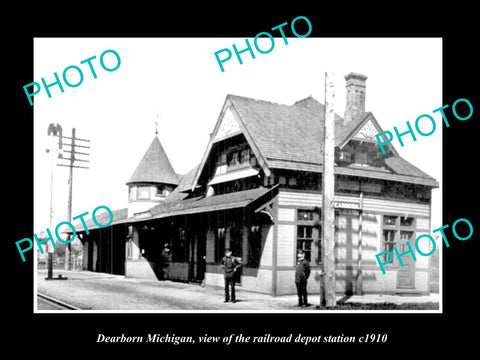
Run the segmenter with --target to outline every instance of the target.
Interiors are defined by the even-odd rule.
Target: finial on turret
[[[157,107],[157,111],[156,118],[157,116],[157,121],[153,122],[155,123],[155,135],[158,135],[158,124],[159,114],[158,109]]]

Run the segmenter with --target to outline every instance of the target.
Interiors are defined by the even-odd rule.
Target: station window
[[[383,218],[383,224],[386,225],[396,225],[396,221],[398,217],[396,216],[389,216],[385,215]]]
[[[414,217],[395,216],[389,215],[383,215],[383,234],[382,238],[381,251],[387,251],[394,253],[395,245],[400,252],[404,252],[404,245],[406,241],[411,241],[414,235],[415,219]],[[389,254],[383,254],[383,261],[385,262],[389,260],[390,256]],[[396,257],[390,264],[396,264],[397,262]]]
[[[297,220],[302,221],[313,221],[313,211],[309,210],[298,210],[297,216]]]
[[[243,234],[243,230],[241,226],[234,226],[230,227],[230,248],[234,256],[237,257],[242,258],[242,250]]]
[[[388,251],[392,253],[393,253],[395,244],[396,244],[395,239],[395,235],[396,231],[394,230],[383,230],[383,244],[382,251]],[[384,254],[383,257],[383,262],[387,262],[389,258],[389,254]]]
[[[217,229],[217,231],[215,239],[215,262],[219,264],[224,255],[225,249],[225,227],[221,227]]]
[[[411,217],[402,217],[404,216],[400,217],[400,225],[403,227],[410,227],[414,225],[414,222],[415,218]]]
[[[187,241],[186,230],[180,227],[177,234],[176,233],[176,238],[172,243],[173,246],[172,251],[172,261],[175,262],[183,262],[188,261],[189,254]]]
[[[407,241],[411,241],[413,237],[413,231],[402,231],[404,230],[400,231],[400,239],[402,244],[406,242]]]
[[[310,263],[311,259],[311,255],[313,238],[313,226],[310,226],[301,225],[297,226],[297,251],[302,250],[305,252],[305,257]]]
[[[305,258],[310,262],[315,259],[313,258],[312,254],[314,255],[318,253],[317,261],[321,258],[320,253],[319,246],[319,242],[314,240],[319,238],[318,234],[319,230],[318,223],[316,226],[314,221],[318,220],[318,215],[315,211],[311,210],[307,210],[299,209],[297,212],[297,241],[296,243],[297,247],[297,251],[302,250],[305,252]]]

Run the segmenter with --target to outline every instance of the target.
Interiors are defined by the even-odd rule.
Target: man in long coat
[[[225,288],[225,302],[230,301],[230,297],[232,303],[236,303],[235,294],[235,284],[237,271],[241,265],[237,258],[232,256],[232,252],[228,247],[225,251],[225,256],[221,259],[221,264],[224,270]],[[231,288],[231,298],[230,293],[229,288]]]
[[[298,306],[309,306],[307,299],[307,281],[310,275],[311,269],[310,271],[310,266],[309,262],[305,259],[305,255],[304,251],[300,250],[297,255],[298,259],[296,267],[295,277],[295,281],[297,289],[298,301]]]

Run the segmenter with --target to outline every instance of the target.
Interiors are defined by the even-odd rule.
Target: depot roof
[[[132,175],[128,181],[127,185],[134,183],[160,183],[178,185],[179,181],[178,176],[175,172],[159,140],[157,136],[155,136],[152,142]]]
[[[188,198],[186,193],[178,193],[179,196],[174,200],[167,201],[163,201],[158,205],[149,210],[135,214],[134,217],[127,218],[127,209],[113,210],[114,221],[108,226],[134,223],[149,220],[165,218],[174,216],[195,214],[223,210],[243,208],[253,204],[255,208],[260,206],[267,202],[277,194],[278,190],[278,186],[268,188],[263,187],[236,192],[213,196],[200,196]],[[101,213],[96,218],[97,222],[101,224],[106,224],[110,219],[109,213]],[[90,218],[85,221],[86,226],[89,231],[101,228]],[[86,231],[82,223],[77,223],[75,229],[78,234]],[[71,234],[72,232],[70,228],[63,232]]]
[[[324,105],[319,102],[311,96],[296,102],[292,105],[287,105],[230,94],[226,98],[223,108],[229,108],[235,116],[241,130],[260,162],[266,173],[271,169],[276,168],[301,171],[323,172],[323,159],[322,140],[324,136]],[[366,167],[359,169],[354,167],[335,167],[335,173],[355,176],[359,176],[426,185],[438,187],[438,181],[399,156],[392,145],[392,156],[386,157],[386,171],[372,167]],[[337,114],[334,115],[335,130],[335,146],[342,148],[368,121],[380,132],[381,128],[371,112],[365,112],[350,122],[344,122],[342,117]],[[197,183],[215,140],[212,136],[201,163],[192,183],[192,189]],[[222,120],[220,116],[214,131],[217,131]]]

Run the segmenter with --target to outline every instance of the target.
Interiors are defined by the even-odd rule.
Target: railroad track
[[[54,308],[51,310],[82,310],[82,309],[70,304],[66,303],[62,301],[43,294],[37,292],[38,303],[37,306],[38,308],[41,302],[49,308]]]

